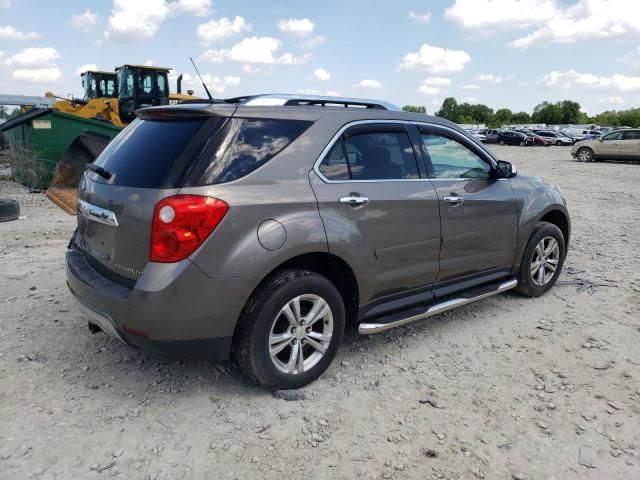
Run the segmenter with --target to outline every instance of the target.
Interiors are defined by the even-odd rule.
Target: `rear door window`
[[[377,131],[358,133],[339,139],[325,157],[319,167],[322,174],[330,180],[387,180],[418,179],[419,175],[415,155],[408,134],[404,131]]]
[[[88,172],[92,180],[117,186],[138,187],[144,188],[173,187],[178,186],[178,176],[171,178],[170,173],[175,172],[173,168],[183,155],[207,120],[201,118],[196,120],[168,121],[156,121],[136,119],[113,140],[109,144],[94,163],[111,173],[112,177],[108,180],[94,173]]]

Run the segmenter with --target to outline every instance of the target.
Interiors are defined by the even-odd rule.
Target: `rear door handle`
[[[353,207],[362,207],[366,206],[369,202],[368,197],[361,195],[352,193],[348,196],[342,197],[338,200],[340,204],[345,204],[349,205]]]
[[[443,199],[445,203],[448,203],[453,205],[454,206],[458,206],[463,204],[464,200],[464,198],[456,195],[453,195],[449,196],[445,196]]]

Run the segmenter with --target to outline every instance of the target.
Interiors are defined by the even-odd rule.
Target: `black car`
[[[508,131],[501,131],[498,135],[496,142],[501,145],[517,145],[524,146],[526,142],[527,137],[524,133],[513,131],[506,130]]]

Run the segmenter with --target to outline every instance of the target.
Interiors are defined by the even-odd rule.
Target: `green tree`
[[[495,112],[493,119],[494,123],[498,123],[500,125],[508,124],[512,123],[513,112],[507,108],[501,108]]]
[[[439,117],[447,119],[451,121],[457,121],[458,113],[458,104],[455,98],[451,97],[444,98],[444,100],[440,110],[435,114]]]
[[[581,107],[579,103],[573,101],[567,100],[563,100],[559,105],[561,112],[561,123],[570,124],[576,124],[580,123]]]
[[[562,111],[560,107],[559,102],[555,104],[550,102],[545,101],[535,106],[532,116],[532,123],[557,124],[562,123]]]
[[[513,123],[522,124],[527,124],[531,123],[531,115],[526,112],[517,112],[512,115],[511,120]]]
[[[477,123],[482,123],[486,124],[490,122],[494,115],[494,111],[486,105],[482,104],[475,104],[471,106],[471,116],[476,119]]]
[[[404,105],[402,108],[403,111],[407,112],[425,114],[427,113],[426,107],[424,106],[410,105]]]

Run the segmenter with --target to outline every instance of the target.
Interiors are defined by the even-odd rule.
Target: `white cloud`
[[[220,94],[225,92],[228,87],[238,85],[240,82],[240,77],[232,76],[219,77],[205,72],[202,76],[204,82],[212,94]],[[182,85],[183,93],[190,89],[194,90],[203,88],[199,77],[184,72],[183,76]],[[173,81],[173,75],[171,79]]]
[[[353,86],[356,88],[363,88],[378,89],[382,88],[382,84],[378,80],[370,79],[364,79],[358,83]]]
[[[77,68],[75,73],[77,77],[78,76],[83,73],[89,71],[94,71],[98,70],[98,68],[96,64],[84,64]]]
[[[482,74],[478,76],[478,80],[497,84],[502,83],[503,79],[501,76],[497,76],[492,74]]]
[[[11,0],[0,0],[0,8],[9,8],[11,5]]]
[[[111,15],[108,20],[108,26],[105,36],[108,38],[122,41],[141,40],[152,38],[157,32],[170,11],[165,0],[114,0],[114,6]]]
[[[315,78],[321,81],[328,81],[331,77],[331,75],[328,71],[323,68],[317,68],[313,73]]]
[[[177,13],[185,13],[196,16],[205,16],[211,13],[213,8],[213,4],[212,0],[178,0],[168,5]]]
[[[463,27],[486,30],[493,28],[521,28],[538,23],[542,23],[555,17],[557,10],[555,6],[555,0],[521,0],[517,1],[509,0],[455,0],[454,4],[445,10],[445,18]]]
[[[336,91],[332,91],[330,90],[325,93],[326,96],[334,96],[338,97],[342,95],[338,92]]]
[[[467,84],[461,87],[462,90],[475,90],[473,91],[479,90],[480,87],[478,85],[474,84]]]
[[[70,18],[69,22],[73,27],[81,29],[86,32],[90,31],[92,27],[96,25],[98,16],[97,14],[92,12],[88,9],[80,14],[73,14]]]
[[[312,33],[315,27],[314,23],[307,18],[299,19],[280,20],[277,25],[280,30],[287,33],[300,37],[304,37]]]
[[[228,60],[235,62],[247,64],[299,64],[307,62],[311,58],[311,54],[307,53],[300,57],[296,57],[290,53],[285,53],[278,57],[276,53],[283,42],[273,37],[249,37],[244,39],[229,49],[212,50],[210,49],[204,52],[200,59],[214,63],[222,63]]]
[[[253,65],[249,64],[242,65],[242,72],[253,75],[273,75],[274,71],[273,67],[257,67]]]
[[[301,47],[306,50],[309,50],[325,42],[327,38],[326,36],[322,35],[318,35],[302,42]]]
[[[42,38],[40,34],[36,32],[23,32],[16,29],[12,26],[9,25],[5,26],[0,26],[0,40],[10,40],[25,41],[34,40]]]
[[[441,89],[440,88],[429,85],[423,84],[418,87],[418,92],[421,93],[425,95],[435,95],[440,93]]]
[[[422,83],[427,85],[438,86],[447,86],[451,84],[451,80],[449,78],[436,76],[434,77],[427,77]]]
[[[474,103],[478,102],[478,98],[473,96],[468,96],[462,99],[464,100],[462,101],[473,104]]]
[[[610,97],[605,97],[598,100],[598,103],[604,104],[619,105],[623,105],[626,103],[624,99],[618,96],[608,96]]]
[[[580,73],[574,70],[570,70],[566,72],[553,71],[543,77],[542,81],[545,86],[551,88],[563,88],[568,89],[577,86],[581,86],[600,89],[617,90],[626,92],[640,90],[640,77],[630,77],[619,74],[615,74],[609,77],[590,74]]]
[[[42,48],[28,48],[11,56],[5,60],[5,64],[10,66],[14,65],[19,66],[54,66],[56,60],[60,58],[60,56],[56,49],[51,47],[46,47]]]
[[[30,83],[46,83],[55,82],[61,78],[62,74],[60,70],[56,67],[47,67],[49,68],[19,69],[15,70],[12,75],[13,79]]]
[[[154,65],[154,61],[153,59],[149,59],[144,62],[144,65],[148,66],[152,66]]]
[[[203,44],[208,45],[230,37],[244,31],[248,31],[252,28],[251,24],[247,23],[243,17],[237,16],[233,20],[223,17],[218,20],[213,20],[197,26],[197,35]]]
[[[400,69],[411,69],[423,67],[434,73],[451,73],[460,71],[464,69],[465,64],[471,60],[470,56],[465,52],[461,50],[451,50],[434,46],[423,44],[420,48],[418,52],[411,52],[406,54],[400,66]]]
[[[335,91],[331,91],[331,90],[323,92],[315,89],[299,89],[296,93],[304,95],[330,96],[337,97],[341,96],[341,94]]]
[[[583,40],[592,41],[599,38],[634,37],[640,36],[640,9],[636,3],[628,0],[579,0],[578,2],[565,8],[560,9],[531,33],[512,42],[510,46],[517,48],[526,48],[535,44],[562,43],[572,43]],[[539,20],[537,13],[534,17]]]
[[[427,24],[431,19],[432,15],[430,12],[424,13],[418,13],[411,11],[410,11],[408,15],[410,19],[418,23]]]

